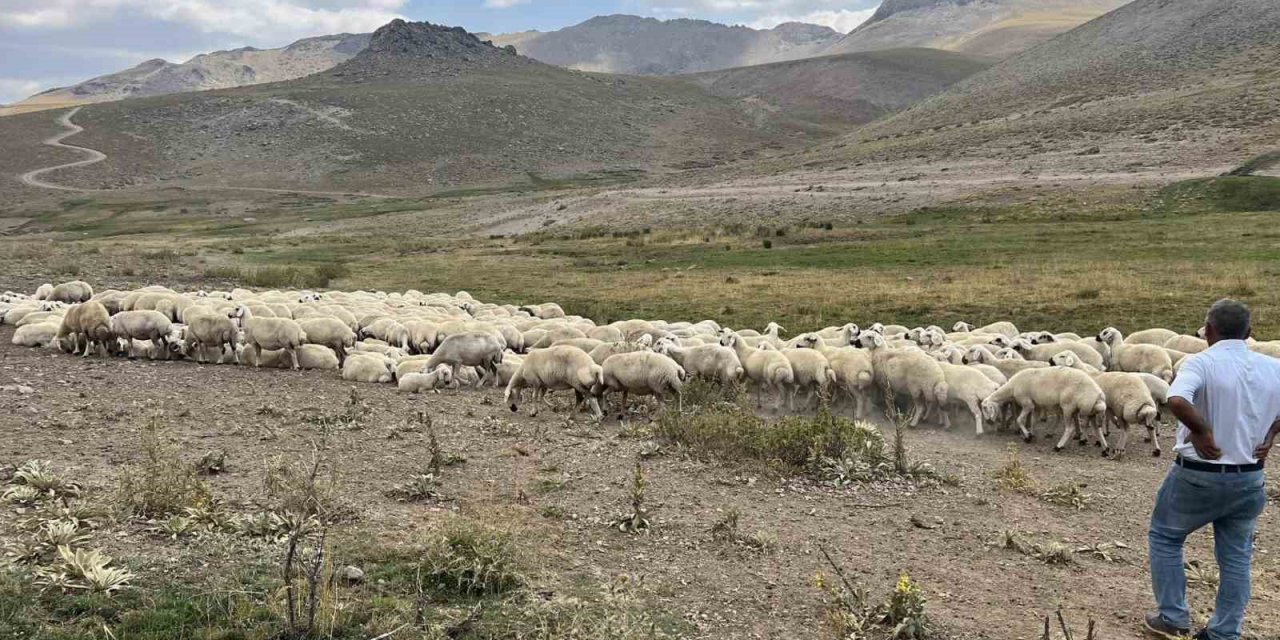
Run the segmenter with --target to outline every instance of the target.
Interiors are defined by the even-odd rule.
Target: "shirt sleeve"
[[[1195,395],[1204,385],[1204,373],[1200,358],[1190,357],[1183,363],[1170,387],[1168,394],[1168,398],[1179,397],[1189,402],[1194,402]]]

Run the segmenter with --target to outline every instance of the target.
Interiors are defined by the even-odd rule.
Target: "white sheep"
[[[46,299],[69,304],[81,303],[89,301],[93,296],[93,288],[87,283],[78,280],[60,284],[52,288]]]
[[[453,380],[452,368],[443,364],[428,372],[426,369],[416,373],[408,373],[398,378],[398,391],[405,393],[411,393],[415,394],[448,386]]]
[[[452,369],[454,378],[458,379],[460,366],[478,367],[484,371],[484,381],[493,375],[496,384],[496,368],[503,358],[503,353],[506,347],[505,340],[497,332],[466,332],[447,336],[438,346],[425,365],[428,370],[434,370],[439,364],[448,364]]]
[[[1172,382],[1174,373],[1173,360],[1164,347],[1152,344],[1138,343],[1127,343],[1119,330],[1110,326],[1099,334],[1099,340],[1107,343],[1111,350],[1111,360],[1109,369],[1128,372],[1144,372],[1153,374],[1168,382]]]
[[[296,352],[300,346],[307,343],[307,336],[299,324],[292,319],[269,317],[256,317],[250,307],[244,304],[238,304],[228,313],[228,317],[236,321],[243,334],[246,346],[254,351],[254,362],[261,362],[261,350],[284,350],[289,356],[295,371],[300,368]]]
[[[1124,338],[1124,343],[1134,345],[1144,344],[1147,345],[1162,346],[1171,339],[1179,335],[1178,333],[1168,329],[1160,328],[1153,328],[1135,332]]]
[[[873,332],[864,332],[855,342],[856,346],[870,351],[876,382],[889,391],[885,401],[891,407],[895,401],[894,394],[905,394],[911,399],[912,406],[907,416],[910,425],[915,426],[935,409],[939,409],[948,402],[948,387],[940,363],[923,351],[890,348],[883,335]]]
[[[662,403],[670,393],[677,397],[679,411],[683,411],[682,388],[687,375],[685,369],[668,356],[649,350],[613,355],[602,364],[602,384],[599,394],[602,405],[607,407],[606,393],[611,392],[621,392],[622,396],[619,413],[624,416],[629,395],[654,395]]]
[[[263,350],[259,358],[254,350],[246,348],[242,345],[238,345],[235,353],[234,360],[223,359],[222,362],[233,361],[244,366],[249,366],[282,369],[288,369],[292,367],[293,361],[285,350]],[[340,369],[336,353],[331,349],[323,345],[305,344],[298,347],[295,351],[299,368],[305,370],[317,370],[336,371]]]
[[[981,406],[987,420],[995,420],[1000,416],[1002,405],[1015,402],[1020,408],[1017,423],[1025,441],[1029,442],[1033,439],[1029,430],[1031,418],[1035,411],[1060,411],[1064,422],[1064,431],[1054,450],[1060,452],[1077,429],[1082,432],[1087,421],[1095,416],[1102,416],[1107,408],[1104,392],[1088,374],[1075,369],[1059,367],[1047,367],[1021,371],[1010,378],[1008,382],[988,397]],[[1107,446],[1101,423],[1097,424],[1097,436],[1105,451]]]
[[[79,352],[81,342],[83,342],[83,357],[88,357],[96,346],[109,353],[114,342],[110,324],[110,316],[106,308],[99,302],[91,301],[70,307],[63,317],[57,335],[58,339],[70,342],[63,349],[75,353]]]
[[[196,361],[201,364],[205,363],[206,349],[216,347],[219,355],[218,362],[224,361],[230,356],[235,355],[239,334],[239,330],[234,321],[222,314],[202,314],[191,318],[184,330],[183,341],[183,355],[190,357],[193,353]]]
[[[1101,372],[1078,360],[1074,353],[1064,352],[1053,356],[1052,365],[1077,369],[1091,375],[1105,393],[1107,402],[1106,419],[1122,431],[1114,451],[1119,455],[1123,455],[1127,449],[1128,427],[1141,425],[1147,429],[1146,442],[1154,444],[1153,455],[1160,456],[1160,451],[1156,430],[1156,419],[1159,413],[1159,407],[1165,400],[1156,400],[1152,385],[1163,385],[1162,399],[1167,396],[1168,385],[1155,376],[1145,373],[1112,372],[1108,373]]]
[[[531,389],[536,392],[530,416],[537,416],[538,405],[542,402],[547,391],[574,390],[576,398],[574,411],[585,401],[597,419],[603,415],[595,396],[604,384],[602,366],[595,363],[586,352],[571,346],[558,346],[532,351],[525,356],[519,368],[508,383],[504,395],[504,402],[514,412],[518,411],[519,390]]]
[[[974,419],[976,432],[979,436],[984,434],[984,424],[981,403],[1001,386],[981,372],[971,367],[943,362],[939,364],[943,371],[948,389],[947,399],[949,404],[966,408],[970,411]],[[949,412],[944,407],[942,414],[944,427],[949,429],[951,425]]]
[[[1204,339],[1194,336],[1178,335],[1171,338],[1162,345],[1163,347],[1181,352],[1187,354],[1194,354],[1199,353],[1208,349],[1208,343]]]
[[[970,333],[999,334],[1010,338],[1015,337],[1020,333],[1017,327],[1012,323],[1005,321],[1000,321],[976,328],[971,324],[964,322],[956,322],[952,331]]]
[[[690,347],[677,346],[675,339],[664,338],[655,345],[654,350],[672,358],[684,368],[690,375],[717,381],[724,385],[731,385],[741,380],[746,373],[735,352],[730,348],[717,344],[707,344]]]
[[[789,409],[795,411],[796,396],[803,390],[806,395],[803,403],[808,406],[815,397],[823,397],[827,395],[830,386],[835,383],[836,377],[828,359],[823,353],[811,348],[783,349],[783,354],[791,364],[794,379],[789,390]]]
[[[1025,359],[1044,362],[1050,362],[1054,355],[1064,352],[1071,352],[1082,362],[1100,370],[1105,367],[1101,354],[1089,347],[1075,342],[1059,342],[1040,344],[1032,344],[1027,341],[1019,339],[1014,341],[1012,348],[1023,355]]]
[[[391,383],[395,378],[394,361],[384,356],[376,354],[352,353],[346,359],[341,370],[341,376],[343,380],[367,383]]]
[[[136,358],[136,350],[133,340],[148,341],[153,345],[151,355],[163,353],[166,359],[169,357],[168,344],[173,325],[167,316],[152,310],[141,311],[124,311],[115,315],[110,318],[110,329],[115,338],[126,341],[126,351],[129,359]]]
[[[619,342],[615,343],[604,343],[598,346],[589,352],[589,355],[596,364],[601,365],[610,356],[622,353],[628,353],[638,351],[648,350],[648,346],[639,342]]]
[[[1021,358],[1013,359],[1000,358],[988,349],[977,347],[971,347],[965,357],[964,364],[980,364],[993,367],[1009,380],[1019,372],[1029,369],[1044,368],[1050,367],[1049,363],[1038,361],[1029,361]]]
[[[55,344],[60,326],[58,322],[47,322],[23,326],[17,329],[11,339],[11,344],[20,346],[45,348]]]
[[[721,345],[733,349],[742,365],[746,376],[756,387],[756,407],[762,407],[762,396],[767,391],[771,392],[776,399],[775,407],[780,406],[785,395],[794,383],[795,376],[788,358],[779,351],[758,348],[748,345],[744,338],[735,333],[731,332],[721,338]]]
[[[312,317],[295,321],[304,332],[308,343],[327,346],[335,352],[340,364],[344,362],[347,355],[347,350],[354,347],[356,335],[345,322],[335,317]]]

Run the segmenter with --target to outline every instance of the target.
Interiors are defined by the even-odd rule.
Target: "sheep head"
[[[1063,351],[1051,357],[1050,363],[1054,366],[1073,368],[1077,367],[1078,359],[1076,354],[1070,351]]]
[[[1115,346],[1123,341],[1123,336],[1119,330],[1113,327],[1109,327],[1098,333],[1098,340],[1111,346]]]
[[[870,331],[859,336],[854,342],[855,347],[871,350],[882,348],[887,344],[884,337],[878,332]]]
[[[953,332],[972,332],[974,328],[972,324],[962,321],[958,321],[953,326]]]

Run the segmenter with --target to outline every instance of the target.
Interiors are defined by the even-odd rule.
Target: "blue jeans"
[[[1211,640],[1238,640],[1242,631],[1245,609],[1250,597],[1250,570],[1255,524],[1266,503],[1264,472],[1242,473],[1216,473],[1187,470],[1175,464],[1157,494],[1149,532],[1149,557],[1154,594],[1165,621],[1180,628],[1191,628],[1190,614],[1186,600],[1186,580],[1182,548],[1188,535],[1210,524],[1214,527],[1215,556],[1220,570],[1220,581],[1214,614],[1207,627]]]

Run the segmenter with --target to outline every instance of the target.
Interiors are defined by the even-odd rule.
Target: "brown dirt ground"
[[[433,415],[444,449],[468,460],[444,473],[446,508],[515,527],[537,560],[540,579],[557,589],[569,575],[608,581],[620,575],[643,576],[643,600],[693,623],[696,638],[820,638],[821,600],[812,578],[825,567],[817,547],[824,544],[872,594],[885,594],[903,569],[924,587],[932,615],[947,638],[1038,638],[1041,617],[1059,607],[1082,628],[1086,617],[1097,618],[1101,639],[1139,638],[1139,618],[1151,604],[1145,566],[1145,533],[1151,501],[1169,462],[1137,453],[1122,461],[1103,460],[1092,447],[1054,455],[1047,439],[1023,448],[1022,461],[1042,486],[1080,480],[1095,497],[1080,511],[997,490],[992,476],[1005,460],[1008,433],[976,438],[966,429],[912,432],[911,455],[961,479],[960,488],[877,485],[835,490],[772,475],[760,466],[696,462],[672,451],[647,461],[650,502],[656,505],[654,535],[634,538],[606,528],[605,521],[621,513],[632,462],[645,442],[623,436],[617,421],[567,423],[564,405],[535,419],[509,414],[493,389],[406,397],[390,386],[355,385],[373,412],[364,430],[343,432],[335,442],[345,496],[360,514],[346,534],[385,544],[406,543],[440,517],[440,508],[395,502],[382,491],[420,471],[427,458],[424,437],[388,440],[386,430],[420,409]],[[122,360],[85,359],[9,345],[12,328],[0,328],[0,385],[20,383],[36,389],[30,396],[0,391],[0,464],[18,464],[32,458],[52,460],[57,469],[106,493],[121,466],[138,458],[136,425],[159,408],[187,457],[225,448],[230,470],[210,480],[215,494],[237,505],[261,499],[262,461],[272,455],[304,455],[315,432],[298,419],[309,410],[340,411],[353,385],[329,374]],[[1280,529],[1273,506],[1260,520],[1255,563],[1255,596],[1248,620],[1250,638],[1280,638]],[[146,571],[203,571],[198,543],[170,542],[127,529],[104,544],[111,551]],[[1058,540],[1076,545],[1122,541],[1118,564],[1080,555],[1075,565],[1053,568],[1027,556],[989,546],[1009,528],[1038,541]],[[743,528],[776,539],[777,550],[761,554],[740,552],[711,541],[708,529],[730,507],[741,511]],[[1200,532],[1189,542],[1188,559],[1212,560],[1211,536]],[[1194,587],[1190,599],[1199,616],[1212,607],[1212,592]],[[14,535],[13,513],[0,513],[0,537]],[[572,516],[554,520],[538,514],[547,505],[558,505]],[[538,479],[568,478],[558,491],[538,490]],[[939,525],[930,531],[911,525],[912,516]]]

